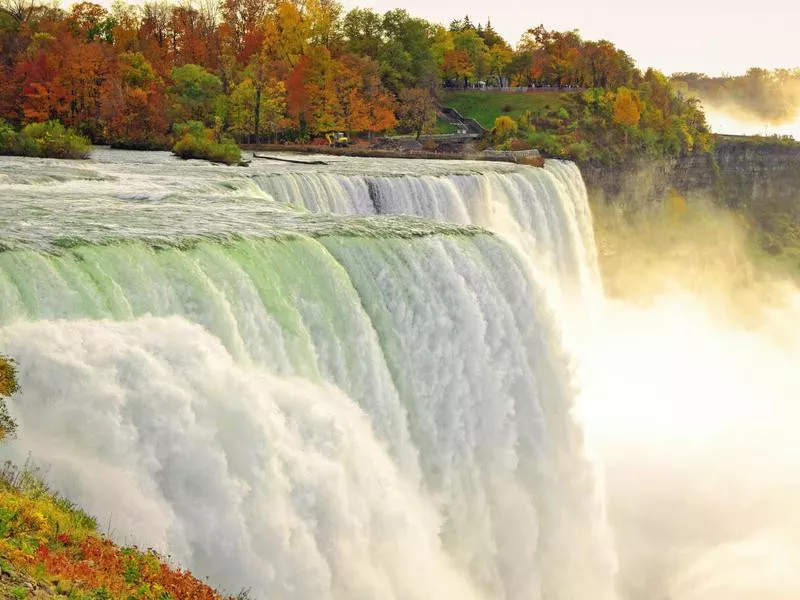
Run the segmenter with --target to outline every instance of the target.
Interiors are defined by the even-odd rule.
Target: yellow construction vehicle
[[[349,146],[350,142],[348,137],[342,132],[334,132],[328,133],[325,136],[330,146],[335,147],[345,147]]]

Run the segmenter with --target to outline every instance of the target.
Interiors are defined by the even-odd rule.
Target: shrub
[[[7,406],[5,402],[5,398],[15,393],[18,389],[15,366],[12,360],[0,354],[0,441],[10,436],[14,435],[17,425],[8,412]]]
[[[520,151],[531,150],[532,148],[531,144],[524,140],[516,139],[512,139],[508,145],[508,149],[512,151]]]
[[[16,147],[18,143],[18,135],[11,125],[0,118],[0,153],[7,154],[11,154],[11,149]]]
[[[543,156],[527,156],[519,159],[519,164],[522,164],[542,168],[545,164],[545,160]]]
[[[33,123],[26,126],[18,133],[7,123],[0,120],[0,154],[37,157],[82,159],[88,157],[90,153],[90,141],[57,121],[49,121],[41,123]]]
[[[88,139],[63,126],[59,121],[52,120],[47,122],[27,124],[19,134],[23,141],[23,145],[31,142],[35,148],[36,156],[54,158],[88,158],[90,151],[90,143]]]
[[[422,147],[424,151],[433,153],[437,151],[438,147],[438,143],[433,139],[429,139],[424,141]]]
[[[505,140],[517,132],[518,127],[517,122],[507,116],[503,115],[495,118],[494,128],[494,132],[498,140]]]
[[[542,132],[533,132],[527,136],[527,141],[532,147],[537,149],[544,154],[548,156],[559,156],[561,153],[561,147],[554,135]]]
[[[567,151],[570,157],[574,160],[580,162],[584,162],[590,158],[592,149],[589,143],[585,141],[581,141],[577,142],[573,142],[568,146]]]
[[[535,129],[533,125],[533,116],[530,110],[526,110],[517,120],[518,129],[520,132],[527,133]]]
[[[177,140],[172,149],[174,154],[184,159],[196,158],[218,163],[230,164],[242,164],[241,151],[232,138],[218,134],[214,130],[206,128],[200,121],[189,121],[175,126],[175,132]]]

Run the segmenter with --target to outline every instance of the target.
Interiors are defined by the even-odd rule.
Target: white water
[[[0,240],[0,349],[18,359],[23,392],[11,407],[23,433],[4,453],[48,465],[51,482],[109,525],[116,539],[156,547],[229,592],[250,586],[257,598],[612,599],[613,564],[594,476],[571,412],[575,395],[571,364],[562,347],[553,302],[575,298],[580,306],[599,294],[590,219],[581,177],[574,166],[551,162],[546,170],[504,165],[346,160],[324,167],[256,166],[247,170],[178,162],[163,155],[100,152],[90,164],[0,158]],[[403,216],[398,213],[455,222],[454,226]],[[497,230],[501,240],[471,225]]]

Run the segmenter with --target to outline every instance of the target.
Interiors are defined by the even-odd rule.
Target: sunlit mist
[[[609,518],[615,535],[620,564],[619,585],[622,599],[719,600],[778,600],[800,597],[800,579],[796,567],[800,558],[800,520],[792,516],[800,498],[800,440],[797,436],[800,390],[800,291],[780,275],[765,276],[761,270],[737,277],[731,272],[742,269],[745,236],[727,230],[716,238],[689,218],[683,227],[667,214],[661,225],[675,252],[665,251],[656,238],[648,252],[637,238],[653,232],[649,227],[609,228],[607,216],[599,215],[598,238],[632,260],[602,260],[607,280],[613,283],[615,297],[605,302],[604,319],[586,349],[584,392],[580,412],[590,438],[602,458],[607,483]],[[736,230],[736,222],[718,210],[719,228]]]
[[[790,136],[800,141],[800,106],[796,115],[792,120],[776,123],[755,119],[751,116],[739,114],[735,111],[717,108],[712,105],[706,105],[705,112],[707,120],[713,132],[721,134],[735,135]]]

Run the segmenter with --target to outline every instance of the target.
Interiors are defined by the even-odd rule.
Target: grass
[[[453,134],[457,133],[457,129],[455,124],[446,121],[440,118],[438,118],[436,123],[434,127],[433,133],[438,135],[447,134]]]
[[[502,115],[506,115],[516,120],[529,110],[533,115],[557,111],[562,105],[569,104],[575,93],[551,91],[516,93],[511,92],[469,91],[448,91],[443,93],[442,104],[455,109],[464,117],[474,119],[487,129],[491,129],[494,125],[495,119]]]
[[[134,547],[120,548],[99,534],[96,521],[69,501],[48,488],[36,470],[27,466],[21,469],[7,463],[0,470],[0,566],[2,570],[0,581],[0,597],[20,598],[35,597],[53,598],[66,596],[73,600],[178,600],[185,597],[200,600],[222,600],[220,595],[188,572],[168,566],[161,557],[152,550],[142,551]]]

